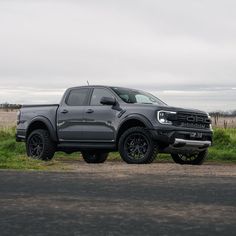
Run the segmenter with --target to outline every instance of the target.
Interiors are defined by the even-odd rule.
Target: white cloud
[[[0,5],[0,86],[7,88],[0,91],[0,102],[9,99],[19,102],[36,102],[42,98],[47,102],[55,100],[62,90],[71,86],[86,84],[87,79],[92,84],[104,84],[137,87],[155,91],[166,90],[163,95],[173,96],[183,90],[185,95],[180,102],[180,106],[184,103],[184,99],[202,95],[198,92],[210,88],[226,86],[232,88],[236,87],[236,17],[235,13],[236,2],[232,0],[220,1],[194,1],[182,0],[178,1],[170,0],[165,1],[151,0],[110,1],[106,0],[97,1],[93,0],[81,1],[67,0],[33,1],[21,0],[13,1],[1,0]],[[229,99],[224,102],[233,108],[232,96],[225,93],[224,96]],[[18,92],[8,91],[12,87],[18,90]],[[216,107],[219,99],[214,96],[215,101]],[[14,96],[7,97],[7,94],[14,94]],[[205,96],[206,102],[210,99]],[[25,90],[19,87],[27,87]],[[50,90],[43,92],[45,88]],[[202,106],[200,101],[198,106]]]

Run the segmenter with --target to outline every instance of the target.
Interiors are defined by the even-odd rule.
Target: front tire
[[[175,163],[185,165],[183,164],[194,165],[199,165],[203,164],[203,163],[207,157],[208,152],[209,151],[205,150],[195,154],[171,154],[172,158],[173,159]]]
[[[48,131],[43,129],[37,129],[39,130],[34,130],[29,136],[27,139],[26,146],[27,153],[28,157],[30,157],[34,159],[37,159],[47,161],[52,159],[55,153],[55,145],[51,139]]]
[[[154,142],[151,137],[149,132],[142,127],[133,127],[124,132],[120,138],[118,146],[120,154],[122,158],[126,163],[131,164],[147,164],[152,163],[156,156],[157,152],[157,148]]]
[[[94,151],[83,151],[82,154],[83,158],[86,163],[93,164],[104,163],[106,160],[109,154],[110,153],[106,153]]]

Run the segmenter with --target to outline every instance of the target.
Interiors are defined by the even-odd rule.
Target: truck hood
[[[171,106],[156,106],[158,109],[170,111],[180,112],[193,113],[197,113],[203,115],[208,115],[208,113],[204,111],[196,109],[187,108],[183,108]]]
[[[153,104],[132,104],[133,107],[137,107],[137,106],[141,107],[140,106],[144,108],[146,107],[147,109],[147,107],[157,110],[162,110],[178,112],[195,113],[201,115],[208,115],[208,113],[204,111],[202,111],[197,109],[185,108],[170,106],[160,106]]]

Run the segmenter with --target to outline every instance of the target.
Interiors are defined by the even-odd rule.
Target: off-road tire
[[[199,165],[204,164],[202,163],[206,160],[208,153],[208,152],[209,151],[206,150],[202,151],[196,154],[195,155],[191,160],[190,158],[188,159],[187,160],[186,155],[180,154],[171,154],[172,158],[173,159],[175,163],[184,165],[188,164],[189,165]]]
[[[149,131],[142,127],[132,127],[126,131],[122,134],[119,140],[118,146],[119,152],[122,158],[126,163],[131,164],[148,164],[153,162],[157,154],[157,147],[150,135]],[[141,152],[139,151],[144,152],[140,158],[136,158],[131,156],[131,155],[135,154],[136,151]],[[136,150],[132,151],[134,150],[128,145],[134,145],[128,142],[133,139],[132,138],[132,136],[134,140],[133,142],[135,146],[134,149]],[[134,152],[130,154],[128,152]],[[140,147],[140,143],[141,145],[141,150]],[[135,142],[135,138],[136,136],[136,140]],[[137,138],[140,137],[140,139]]]
[[[34,159],[45,160],[43,161],[48,161],[52,159],[55,153],[55,145],[53,141],[51,140],[50,135],[48,131],[43,129],[36,129],[38,130],[34,130],[28,137],[26,143],[26,149],[28,157],[30,157]],[[38,139],[38,145],[40,149],[40,151],[37,151],[37,144],[36,140]],[[33,144],[35,141],[35,145]]]
[[[98,151],[82,151],[82,155],[85,162],[91,164],[104,163],[108,157],[109,153],[106,153]]]

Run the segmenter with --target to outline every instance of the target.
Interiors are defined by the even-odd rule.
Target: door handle
[[[85,112],[88,113],[93,113],[95,111],[93,109],[89,109]]]
[[[64,109],[60,112],[64,114],[68,113],[68,110]]]

